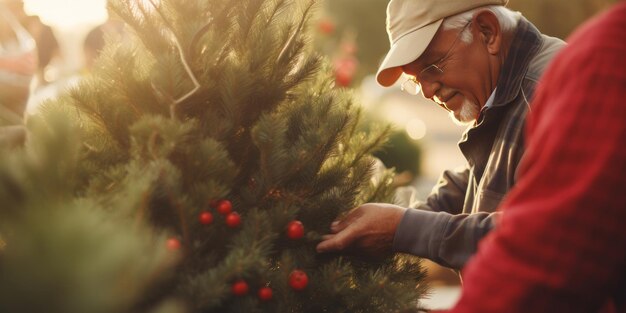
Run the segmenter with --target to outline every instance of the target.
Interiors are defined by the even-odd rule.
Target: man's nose
[[[421,91],[424,97],[432,100],[436,94],[437,90],[440,88],[440,84],[436,82],[432,82],[424,81],[420,83],[421,87]]]

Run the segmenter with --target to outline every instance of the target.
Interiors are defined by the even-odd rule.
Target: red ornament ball
[[[236,212],[232,212],[226,216],[226,223],[229,227],[234,228],[238,227],[241,223],[241,216]]]
[[[290,273],[289,278],[289,283],[290,287],[296,291],[300,291],[304,290],[307,286],[309,280],[307,275],[304,271],[300,270],[295,270]]]
[[[213,216],[210,212],[206,211],[203,211],[199,216],[199,222],[204,225],[210,225],[213,221]]]
[[[249,287],[246,281],[242,279],[243,280],[239,280],[234,283],[233,284],[231,289],[233,294],[237,295],[238,296],[242,296],[248,293],[249,289]]]
[[[258,290],[258,296],[260,300],[265,301],[269,301],[271,300],[273,296],[273,292],[271,288],[269,287],[263,287]]]
[[[304,228],[303,224],[299,221],[298,220],[294,220],[294,221],[289,222],[287,226],[287,235],[289,238],[294,240],[302,238],[304,235]]]
[[[179,240],[174,238],[169,238],[166,243],[168,250],[173,251],[179,250],[181,248],[181,244]]]
[[[338,72],[336,73],[335,74],[335,82],[336,86],[341,87],[348,87],[352,84],[353,76],[344,72]]]
[[[227,214],[231,213],[232,209],[232,203],[228,200],[222,200],[220,201],[219,201],[216,208],[219,213],[223,215],[227,215]]]
[[[343,87],[349,87],[352,82],[358,67],[358,61],[352,56],[347,56],[335,60],[333,64],[335,78],[335,82],[336,86]]]
[[[324,34],[331,34],[334,32],[335,28],[335,24],[329,19],[324,19],[319,22],[318,27],[319,31]]]

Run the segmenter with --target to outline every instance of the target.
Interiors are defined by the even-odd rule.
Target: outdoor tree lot
[[[132,39],[128,42],[111,39],[92,75],[59,99],[44,104],[40,114],[28,120],[28,138],[23,147],[0,146],[0,312],[115,312],[414,312],[427,289],[419,259],[391,254],[375,258],[350,254],[317,255],[314,248],[333,220],[362,202],[394,202],[391,171],[374,176],[371,155],[383,145],[390,131],[387,127],[360,132],[361,113],[348,90],[339,87],[329,62],[315,52],[310,34],[318,31],[318,13],[331,3],[348,9],[329,9],[334,13],[331,36],[338,36],[361,20],[375,26],[375,18],[350,18],[346,12],[377,8],[379,23],[367,38],[357,25],[351,31],[361,76],[376,67],[388,45],[384,30],[384,0],[371,5],[339,0],[317,4],[304,0],[162,0],[158,3],[120,0],[110,2],[111,11],[126,21]],[[510,7],[521,11],[545,33],[563,38],[581,21],[613,1],[528,1],[511,1]]]
[[[328,63],[312,49],[309,35],[315,3],[303,0],[163,0],[139,5],[133,0],[112,1],[109,8],[127,23],[132,37],[128,43],[111,38],[92,74],[57,100],[43,104],[40,114],[28,120],[29,137],[23,148],[0,147],[0,312],[413,312],[426,290],[423,271],[417,258],[390,254],[374,258],[348,254],[316,254],[315,247],[333,220],[363,202],[394,202],[391,171],[374,175],[372,153],[382,146],[390,130],[385,127],[359,132],[360,113],[349,91],[336,85]]]

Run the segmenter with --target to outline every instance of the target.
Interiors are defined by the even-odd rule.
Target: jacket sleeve
[[[494,226],[494,221],[500,213],[490,213],[482,212],[471,214],[458,214],[454,215],[446,212],[434,212],[415,209],[409,209],[403,217],[395,234],[393,245],[394,251],[407,253],[429,259],[444,266],[456,269],[461,269],[477,249],[478,243]]]
[[[493,228],[495,218],[500,213],[491,213],[459,214],[462,210],[468,183],[469,170],[465,168],[458,171],[445,171],[437,185],[425,203],[418,205],[416,209],[407,210],[396,231],[393,244],[393,251],[407,253],[426,258],[445,266],[455,269],[461,269],[477,249],[478,242]]]

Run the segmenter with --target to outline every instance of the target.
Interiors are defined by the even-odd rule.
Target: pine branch
[[[290,38],[288,40],[279,54],[275,62],[277,66],[282,66],[285,58],[287,57],[287,54],[293,53],[290,51],[296,41],[297,36],[301,33],[307,20],[308,20],[309,12],[312,8],[315,3],[315,0],[311,0],[306,7],[302,16],[298,24]]]
[[[173,32],[173,28],[161,11],[159,7],[155,4],[154,0],[149,0],[149,2],[159,14],[166,25],[178,50],[180,57],[182,63],[189,77],[192,81],[194,85],[194,89],[189,92],[183,96],[175,100],[170,106],[170,117],[174,119],[178,119],[179,117],[177,111],[178,105],[194,94],[200,89],[200,85],[196,77],[192,71],[188,63],[186,58],[185,53],[177,37]]]
[[[375,136],[373,141],[368,143],[362,148],[360,150],[354,160],[353,165],[359,160],[368,154],[371,154],[375,150],[385,143],[386,139],[391,132],[391,126],[386,126],[380,135]]]

